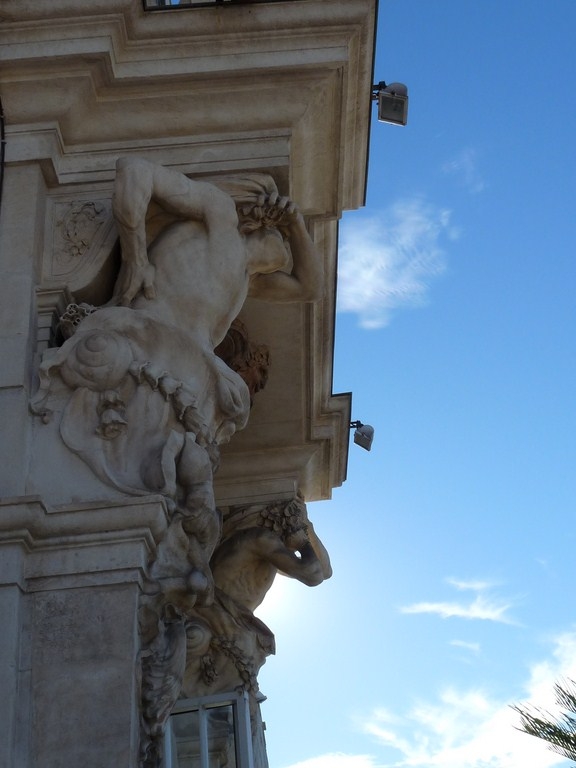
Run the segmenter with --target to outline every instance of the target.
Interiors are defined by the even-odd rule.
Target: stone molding
[[[4,110],[10,132],[21,124],[29,135],[33,126],[41,130],[55,126],[66,152],[119,146],[122,141],[151,147],[188,136],[211,137],[205,151],[213,154],[219,135],[225,136],[222,157],[234,157],[235,135],[287,133],[291,136],[290,162],[294,196],[302,205],[333,213],[362,205],[370,112],[372,50],[374,29],[374,0],[310,0],[294,3],[186,10],[170,13],[144,13],[140,2],[122,0],[85,4],[63,0],[22,2],[5,0],[1,12],[7,44],[0,45]],[[258,110],[247,109],[256,88],[259,101]],[[309,164],[323,164],[323,174],[309,173]],[[10,140],[7,147],[8,163],[15,159]],[[314,181],[307,200],[310,176]],[[145,122],[145,134],[138,128]]]
[[[131,581],[141,582],[145,575],[149,562],[167,529],[167,514],[165,502],[161,497],[151,496],[145,499],[119,501],[107,504],[87,503],[50,511],[38,496],[0,499],[0,585],[16,584],[25,592],[49,589]]]
[[[110,765],[157,768],[162,729],[177,696],[241,687],[250,692],[255,741],[261,740],[257,671],[274,648],[274,634],[252,614],[279,571],[313,587],[332,575],[328,555],[308,518],[304,501],[325,498],[345,479],[349,437],[350,395],[332,395],[337,229],[342,210],[363,205],[370,115],[376,0],[303,0],[146,14],[139,0],[1,0],[0,83],[6,126],[5,193],[0,234],[4,280],[0,289],[5,322],[0,341],[7,366],[0,383],[0,413],[9,450],[0,478],[7,498],[0,502],[0,606],[6,631],[0,634],[0,716],[8,737],[0,742],[0,763],[25,768],[60,768],[62,762],[92,768]],[[189,185],[217,175],[269,175],[272,186],[252,204],[264,219],[276,205],[290,221],[278,230],[287,252],[273,271],[252,272],[317,286],[282,305],[248,299],[238,317],[242,330],[228,352],[231,371],[213,351],[241,307],[239,287],[249,271],[231,272],[237,258],[226,264],[225,280],[182,280],[194,259],[180,258],[176,280],[161,282],[161,260],[128,259],[135,230],[126,211],[111,221],[116,160],[119,168],[150,161]],[[165,210],[177,219],[168,236],[199,243],[216,220],[192,206],[192,223],[183,210]],[[174,302],[163,305],[160,319],[142,305],[156,289],[170,284]],[[225,304],[231,313],[198,344],[203,318]],[[298,261],[310,241],[317,255],[318,279]],[[62,346],[56,322],[70,303],[69,336]],[[216,290],[222,285],[234,287],[229,305]],[[227,205],[222,204],[217,221],[230,223]],[[156,231],[143,248],[160,248]],[[171,326],[169,314],[178,306],[179,322]],[[191,298],[190,284],[204,287]],[[281,200],[295,200],[301,213]],[[221,466],[213,484],[221,444]]]

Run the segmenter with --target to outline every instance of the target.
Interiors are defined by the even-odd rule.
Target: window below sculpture
[[[250,716],[247,692],[235,692],[199,698],[179,700],[169,719],[164,738],[164,754],[163,765],[168,768],[254,768],[252,748]]]
[[[282,0],[143,0],[145,10],[162,10],[190,8],[204,8],[212,6],[218,6],[238,4],[251,4],[262,3],[279,2]]]

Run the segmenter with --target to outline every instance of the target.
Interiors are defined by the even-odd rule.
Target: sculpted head
[[[238,207],[239,231],[244,236],[248,260],[248,269],[250,274],[265,274],[287,268],[290,260],[289,253],[282,234],[278,227],[281,217],[278,210],[273,210],[257,205]]]

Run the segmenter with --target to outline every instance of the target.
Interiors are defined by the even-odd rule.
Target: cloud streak
[[[457,589],[463,591],[472,590],[470,591],[482,592],[496,586],[496,584],[490,581],[474,580],[461,580],[453,578],[449,578],[445,580]]]
[[[570,630],[551,639],[549,655],[528,668],[525,686],[508,699],[496,698],[481,689],[459,689],[454,686],[446,686],[433,701],[418,701],[406,712],[393,713],[381,707],[358,721],[360,730],[372,738],[378,750],[385,749],[386,758],[369,754],[354,755],[339,753],[321,755],[284,768],[517,768],[522,765],[531,768],[553,768],[567,765],[566,760],[550,751],[545,743],[518,730],[520,715],[510,706],[523,700],[555,713],[553,683],[562,678],[576,679],[576,630]]]
[[[566,764],[564,759],[550,751],[542,741],[528,736],[517,729],[520,717],[509,705],[518,703],[517,699],[505,701],[493,698],[481,690],[460,690],[448,686],[434,702],[418,702],[406,715],[391,717],[383,710],[376,710],[365,724],[364,730],[381,744],[400,753],[396,762],[386,764],[384,768],[512,768],[527,766],[531,768],[549,768]],[[540,707],[554,711],[553,696],[553,683],[561,677],[576,677],[576,631],[569,631],[554,638],[550,657],[535,664],[530,668],[524,693],[519,694]]]
[[[426,301],[431,281],[445,269],[445,253],[441,243],[443,237],[456,238],[455,230],[450,226],[450,212],[433,206],[420,199],[401,201],[383,211],[376,217],[357,219],[353,223],[343,222],[340,232],[339,263],[338,311],[358,314],[361,327],[372,329],[387,326],[395,310],[423,305]]]
[[[471,581],[452,579],[447,580],[450,585],[460,591],[472,591],[478,593],[474,598],[466,602],[458,601],[424,601],[399,608],[402,614],[429,614],[436,615],[443,619],[456,618],[497,622],[507,624],[515,624],[508,614],[512,602],[487,596],[483,593],[493,586],[489,581]]]
[[[509,624],[513,622],[506,614],[510,607],[509,603],[489,599],[479,594],[473,601],[467,604],[452,602],[422,602],[400,608],[401,612],[407,614],[435,614],[444,619],[451,618],[459,618],[471,620],[483,620]]]
[[[450,645],[458,648],[462,648],[476,654],[480,653],[481,648],[479,642],[472,642],[455,639],[455,640],[450,641]]]
[[[381,764],[377,764],[374,757],[367,755],[348,755],[341,753],[331,753],[306,760],[290,766],[289,768],[386,768]]]
[[[478,162],[476,150],[469,148],[465,148],[442,167],[442,171],[447,175],[454,177],[462,187],[472,194],[477,194],[486,190],[486,185],[478,169]]]

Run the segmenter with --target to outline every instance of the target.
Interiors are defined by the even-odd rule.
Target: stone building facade
[[[308,517],[306,502],[326,498],[345,480],[350,420],[350,397],[332,394],[337,227],[342,211],[363,205],[369,129],[376,0],[300,0],[204,2],[188,7],[127,0],[5,0],[0,7],[0,92],[5,136],[0,217],[0,418],[2,442],[0,469],[0,718],[0,765],[10,768],[220,766],[267,767],[259,710],[258,669],[274,648],[274,633],[252,614],[279,570],[315,587],[332,574],[328,554]]]

